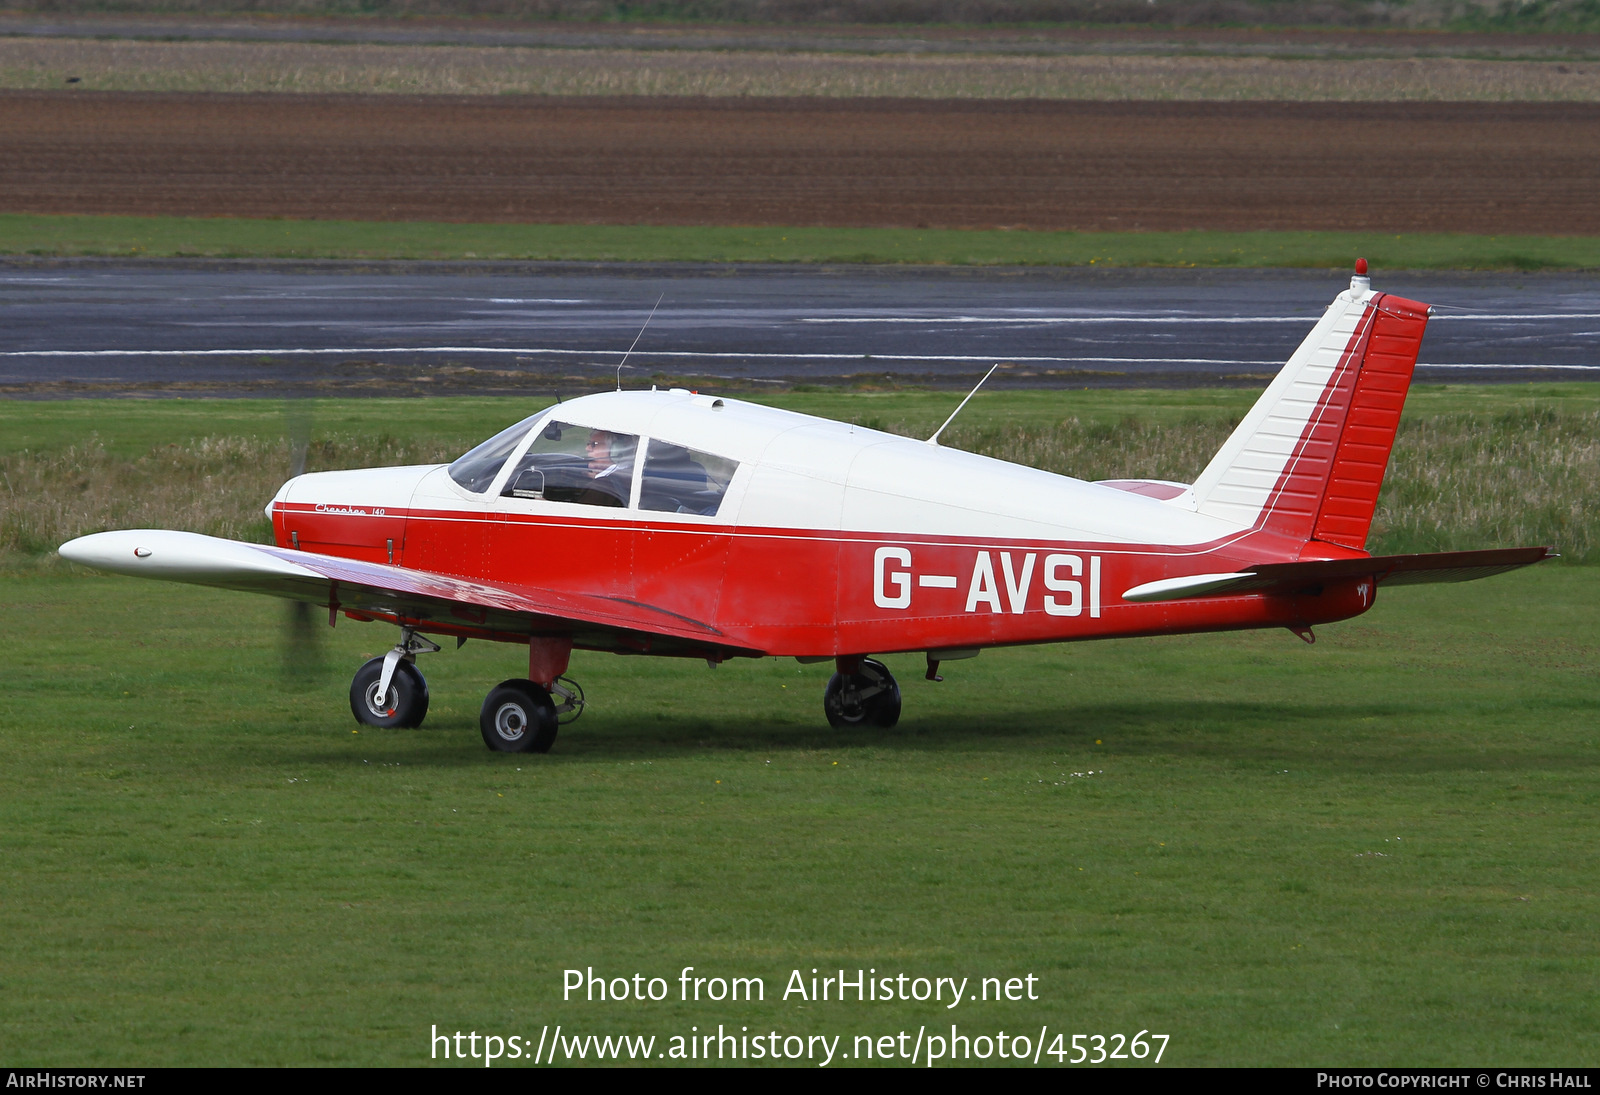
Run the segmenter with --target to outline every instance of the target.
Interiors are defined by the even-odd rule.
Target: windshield
[[[449,466],[448,473],[454,481],[469,491],[481,493],[490,487],[507,459],[533,425],[543,416],[544,412],[539,412],[506,429],[469,451]]]

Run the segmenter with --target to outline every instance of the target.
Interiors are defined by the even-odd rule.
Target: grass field
[[[469,21],[515,26],[519,23],[689,26],[707,24],[765,27],[795,25],[865,31],[883,28],[914,33],[921,28],[1018,28],[1030,30],[1090,25],[1157,28],[1179,32],[1198,27],[1278,27],[1413,28],[1513,31],[1580,31],[1596,29],[1596,14],[1588,0],[1558,0],[1507,7],[1495,0],[1416,0],[1399,6],[1379,0],[1354,0],[1336,5],[1307,5],[1284,0],[1172,0],[1153,11],[1146,0],[926,0],[913,4],[886,4],[876,0],[585,0],[267,0],[12,0],[11,11],[83,16],[103,13],[247,17],[284,20],[302,17],[383,20]]]
[[[0,402],[0,561],[42,557],[71,536],[116,527],[170,527],[252,540],[269,535],[261,510],[290,467],[283,405],[253,400]],[[1600,561],[1600,512],[1587,502],[1600,492],[1600,387],[1570,382],[1505,388],[1437,385],[1412,392],[1374,526],[1371,547],[1377,553],[1548,544],[1570,562]],[[1235,389],[1171,391],[989,392],[978,398],[944,437],[947,444],[1081,478],[1154,477],[1192,481],[1254,399],[1255,392]],[[447,461],[543,401],[455,398],[440,400],[331,400],[312,403],[315,440],[308,457],[311,470]],[[930,435],[959,398],[953,393],[819,391],[755,397],[787,407],[915,436]]]
[[[325,671],[293,691],[280,679],[282,606],[265,599],[91,575],[10,553],[0,574],[10,650],[0,732],[0,1054],[10,1065],[428,1064],[430,1027],[536,1039],[547,1022],[570,1035],[689,1035],[691,1027],[833,1037],[943,1031],[1171,1034],[1163,1064],[1595,1065],[1600,931],[1591,891],[1600,853],[1587,828],[1598,804],[1600,590],[1589,567],[1550,565],[1469,585],[1393,590],[1364,618],[1323,628],[1311,648],[1280,632],[990,651],[925,684],[917,658],[890,659],[905,688],[905,718],[892,732],[838,734],[819,711],[827,668],[769,659],[721,666],[579,654],[572,665],[592,704],[547,757],[489,755],[477,737],[476,710],[488,686],[520,671],[513,648],[475,643],[422,660],[434,698],[425,730],[356,732],[345,701],[349,672],[393,639],[387,628],[345,622],[324,637]],[[0,403],[0,438],[13,508],[18,461],[61,454],[91,428],[113,467],[256,436],[255,463],[276,459],[282,405],[240,401]],[[1072,412],[1082,438],[1134,416],[1153,459],[1194,447],[1250,401],[1235,392],[992,393],[969,407],[969,444],[1027,444]],[[1570,447],[1600,402],[1591,386],[1443,387],[1413,393],[1407,436],[1468,418],[1505,443]],[[373,400],[319,403],[323,461],[476,438],[523,409],[507,401],[458,399],[406,403],[406,438],[392,434],[399,408]],[[1037,979],[1037,1000],[959,1005],[783,1000],[792,969]],[[787,393],[787,406],[918,429],[942,417],[948,393]],[[662,976],[673,990],[661,1004],[562,1001],[562,970],[592,966],[605,976]],[[732,1004],[677,1000],[682,966],[707,976],[763,978],[765,1000]],[[225,461],[182,471],[215,492],[231,488]],[[1477,469],[1474,492],[1505,469]]]
[[[1587,269],[1600,267],[1600,240],[1590,237],[1334,232],[1054,232],[1050,231],[519,224],[0,214],[0,255],[224,258],[399,260],[733,262],[1209,267],[1350,267],[1359,255],[1382,269]]]
[[[1525,61],[1457,57],[1324,59],[1256,57],[1087,55],[1021,56],[946,54],[857,55],[806,51],[581,49],[250,42],[0,38],[0,88],[51,89],[71,85],[80,91],[468,94],[900,97],[906,98],[1406,101],[1593,101],[1600,98],[1600,63],[1589,61]]]

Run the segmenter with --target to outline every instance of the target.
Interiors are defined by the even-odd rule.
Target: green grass
[[[112,456],[134,458],[157,446],[192,444],[212,435],[282,438],[287,425],[284,404],[270,399],[149,399],[0,400],[0,455],[28,450],[58,451],[94,435]],[[1243,415],[1260,393],[1243,388],[1192,389],[1091,389],[1060,391],[985,389],[962,412],[958,424],[1042,426],[1068,415],[1097,424],[1116,424],[1130,417],[1163,421]],[[464,396],[435,399],[348,398],[308,400],[317,435],[401,436],[417,444],[450,443],[484,436],[549,402],[542,392],[526,399]],[[790,391],[779,394],[740,393],[739,398],[839,420],[895,419],[932,432],[959,402],[962,394],[948,391],[823,389]],[[1411,414],[1493,414],[1530,404],[1576,414],[1600,411],[1600,385],[1582,382],[1545,382],[1515,385],[1415,384],[1406,405]]]
[[[101,92],[194,93],[767,97],[1104,100],[1593,102],[1600,97],[1600,67],[1580,58],[1591,52],[1580,38],[1566,49],[1545,42],[1534,48],[1572,64],[1536,59],[1503,38],[1453,46],[1467,56],[1198,56],[1188,47],[1146,38],[1133,55],[996,55],[970,39],[959,52],[875,52],[871,39],[857,39],[861,51],[836,52],[840,38],[816,40],[814,32],[788,31],[780,48],[768,36],[765,49],[680,49],[653,35],[657,48],[638,49],[640,38],[612,32],[610,49],[236,41],[0,38],[0,89],[61,90],[70,75],[74,96]],[[1253,47],[1295,54],[1295,48],[1256,37]],[[1368,47],[1384,52],[1395,45],[1374,34]],[[1481,56],[1498,49],[1518,54],[1516,60]]]
[[[10,1065],[426,1064],[430,1026],[536,1038],[546,1022],[572,1034],[689,1034],[689,1027],[852,1037],[932,1030],[1171,1034],[1164,1064],[1591,1066],[1600,1062],[1600,921],[1592,897],[1600,846],[1588,833],[1600,798],[1599,587],[1590,568],[1550,565],[1471,584],[1392,589],[1361,619],[1322,628],[1309,648],[1281,631],[988,651],[926,684],[918,657],[889,658],[906,695],[903,722],[891,732],[831,732],[819,708],[828,668],[769,659],[720,666],[578,653],[572,666],[592,705],[546,757],[489,755],[475,727],[486,689],[522,671],[514,647],[477,643],[423,658],[433,702],[425,730],[355,732],[345,697],[350,672],[394,640],[391,629],[345,621],[323,636],[324,670],[292,691],[281,679],[283,606],[264,598],[102,576],[15,553],[0,561],[8,653],[0,728],[0,1057]],[[199,469],[225,492],[231,439],[280,436],[284,409],[266,401],[0,403],[0,457],[61,454],[94,428],[105,453],[154,470],[138,492]],[[1162,434],[1243,413],[1251,392],[989,392],[968,407],[970,439],[1025,446],[1072,411],[1081,431],[1142,429],[1156,459]],[[1597,411],[1600,388],[1565,383],[1524,388],[1428,387],[1413,394],[1407,421],[1439,451],[1466,453],[1471,432],[1511,446],[1577,444],[1567,425]],[[316,429],[348,436],[322,455],[331,461],[485,434],[523,411],[517,400],[320,401]],[[958,1006],[783,1001],[789,972],[814,968],[928,976],[1038,976],[1038,1000]],[[563,1002],[562,970],[592,966],[603,975],[763,977],[767,998],[749,1004]],[[922,429],[954,404],[950,393],[798,393],[771,398],[794,408]],[[1500,471],[1465,467],[1480,493]]]
[[[0,402],[0,559],[44,556],[72,536],[109,528],[164,527],[244,539],[266,539],[270,533],[261,511],[290,468],[284,407],[273,401],[234,400]],[[1553,545],[1568,562],[1600,562],[1600,511],[1588,503],[1600,490],[1600,386],[1567,383],[1497,387],[1429,385],[1411,394],[1368,545],[1375,553]],[[992,391],[978,397],[941,439],[945,444],[1084,479],[1150,477],[1192,482],[1254,400],[1256,392],[1231,389],[1170,391]],[[428,400],[320,400],[314,405],[310,470],[446,462],[547,400],[464,398]],[[950,392],[833,390],[772,393],[756,397],[776,405],[918,437],[930,436],[960,398]]]
[[[405,260],[424,259],[735,262],[1208,267],[1349,267],[1359,255],[1379,269],[1572,269],[1600,267],[1600,240],[1587,237],[1504,236],[1330,232],[1170,232],[1122,233],[974,230],[499,224],[0,214],[0,255]]]
[[[1596,793],[1600,597],[1588,571],[1554,567],[1471,585],[1397,590],[1359,621],[1324,628],[1314,648],[1279,632],[989,652],[927,685],[914,658],[890,659],[906,690],[906,717],[894,731],[840,735],[820,718],[825,668],[771,660],[720,667],[581,654],[572,667],[594,702],[548,758],[489,755],[478,740],[475,710],[489,684],[519,671],[511,648],[475,644],[424,659],[434,698],[426,730],[352,733],[344,675],[391,640],[387,628],[344,623],[329,638],[330,670],[310,693],[284,693],[277,678],[279,606],[256,598],[121,579],[14,571],[1,579],[10,648],[0,750],[0,1052],[10,1065],[423,1064],[430,1026],[536,1037],[545,1022],[575,1033],[687,1033],[690,1026],[846,1036],[938,1029],[1172,1034],[1165,1064],[1592,1065],[1600,1060],[1594,980],[1600,973],[1600,925],[1592,897],[1600,850],[1589,834]],[[1038,976],[1038,1001],[960,1006],[782,1002],[789,971],[816,967],[936,976]],[[768,998],[752,1005],[563,1003],[562,970],[592,966],[608,976],[762,976]]]
[[[755,2],[743,0],[546,0],[534,5],[507,0],[480,0],[443,6],[432,0],[19,0],[16,9],[80,14],[141,12],[243,15],[284,19],[309,16],[353,19],[374,18],[438,17],[441,11],[499,22],[558,22],[660,25],[808,26],[823,30],[856,24],[891,33],[933,27],[1042,29],[1065,26],[1132,26],[1183,32],[1195,27],[1336,28],[1363,31],[1408,28],[1520,31],[1581,31],[1594,29],[1600,20],[1594,0],[1532,0],[1513,6],[1493,0],[1468,0],[1467,4],[1414,0],[1400,8],[1374,0],[1362,0],[1314,10],[1292,0],[1260,0],[1248,6],[1174,0],[1152,14],[1136,1],[1115,6],[1067,0],[980,0],[912,5],[864,3]]]
[[[133,459],[160,445],[190,445],[212,436],[283,437],[287,424],[284,403],[273,399],[173,399],[149,400],[97,399],[49,400],[0,400],[0,454],[61,450],[94,435],[110,455]],[[400,436],[417,445],[473,442],[549,403],[546,393],[524,398],[458,396],[442,399],[351,398],[307,400],[316,436]],[[1108,425],[1134,415],[1162,420],[1245,413],[1258,394],[1245,389],[1095,390],[1061,392],[985,390],[963,411],[958,423],[1040,425],[1057,421],[1065,414]],[[931,433],[959,403],[962,394],[945,391],[828,389],[791,391],[778,394],[740,393],[739,398],[830,418],[856,420],[895,418]],[[1579,413],[1600,410],[1600,387],[1579,382],[1513,386],[1437,385],[1413,392],[1412,400],[1449,411],[1498,411],[1525,399]]]

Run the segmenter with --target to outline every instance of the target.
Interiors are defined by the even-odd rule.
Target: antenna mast
[[[939,436],[949,425],[1000,365],[1000,363],[995,363],[955,410],[925,443],[937,446]]]
[[[632,343],[617,366],[616,375],[616,390],[621,392],[620,379],[620,374],[626,362],[644,333],[664,297],[664,291],[658,299]]]

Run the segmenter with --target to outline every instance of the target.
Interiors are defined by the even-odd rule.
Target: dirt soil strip
[[[1240,103],[341,96],[0,92],[0,211],[13,212],[624,224],[963,227],[1095,230],[1340,230],[1600,235],[1600,103]]]

